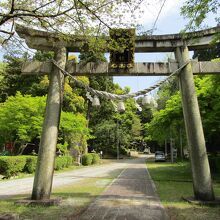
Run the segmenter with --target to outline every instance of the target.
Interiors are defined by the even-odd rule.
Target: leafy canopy
[[[182,15],[190,20],[188,24],[187,28],[193,29],[201,27],[204,22],[205,22],[208,15],[208,14],[212,14],[214,17],[215,15],[216,23],[218,23],[220,22],[219,11],[220,5],[220,1],[218,0],[186,0],[184,3],[184,4],[181,9],[181,13]]]
[[[141,11],[141,5],[145,0],[116,0],[112,1],[106,0],[53,0],[2,0],[0,3],[0,25],[1,43],[8,39],[14,35],[14,26],[16,21],[27,26],[43,29],[56,32],[60,34],[60,36],[67,37],[68,34],[87,35],[100,35],[106,32],[109,28],[120,26],[121,27],[134,25],[136,17],[135,14],[140,15]],[[128,14],[128,19],[124,19],[124,14]]]

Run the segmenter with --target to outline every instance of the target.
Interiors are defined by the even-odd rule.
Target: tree
[[[89,130],[87,126],[87,122],[85,117],[81,114],[75,114],[71,112],[62,112],[61,117],[60,131],[60,135],[59,142],[63,143],[67,143],[67,149],[73,148],[74,149],[81,153],[81,154],[86,152],[87,150],[87,142],[88,138],[90,138]]]
[[[30,94],[36,96],[46,95],[47,93],[48,81],[45,77],[36,75],[34,76],[27,76],[21,75],[21,71],[22,63],[27,59],[26,54],[27,53],[23,53],[22,56],[15,56],[7,55],[4,57],[5,61],[4,60],[5,66],[4,71],[2,71],[1,76],[2,78],[0,82],[0,102],[4,102],[8,96],[12,96],[16,94],[17,91],[19,91],[23,94]]]
[[[95,149],[98,152],[102,150],[104,154],[111,154],[114,152],[116,152],[116,137],[117,139],[116,133],[117,125],[115,121],[111,119],[112,120],[107,120],[103,119],[102,122],[101,122],[98,124],[93,132],[94,139],[91,140],[90,143],[91,148]]]
[[[208,152],[215,152],[219,150],[220,140],[219,136],[220,128],[218,122],[220,120],[219,116],[220,114],[219,95],[220,97],[219,82],[219,78],[216,74],[211,76],[195,76],[195,82],[196,88],[200,109],[204,131],[206,139],[206,144]],[[179,92],[177,92],[170,97],[163,108],[153,114],[153,119],[148,123],[144,124],[145,138],[148,140],[152,140],[156,141],[161,144],[172,135],[172,138],[175,138],[177,143],[179,143],[179,129],[183,130],[184,124],[180,97]],[[185,133],[182,133],[184,142],[186,141]],[[157,92],[164,94],[163,93],[163,89],[167,89],[166,87]]]
[[[181,9],[181,14],[185,17],[189,19],[189,24],[188,22],[187,28],[193,29],[201,27],[202,24],[204,23],[207,16],[210,13],[214,15],[216,20],[216,24],[220,22],[220,20],[218,12],[220,5],[220,4],[219,0],[186,0],[184,3],[184,4]]]
[[[178,83],[178,81],[176,77],[171,78],[169,81],[168,81],[163,84],[158,90],[157,94],[158,98],[158,109],[162,109],[166,106],[166,102],[170,99],[170,97],[176,94],[179,88]]]
[[[106,33],[106,30],[112,26],[126,26],[123,17],[125,13],[130,13],[132,17],[131,23],[135,23],[134,18],[135,20],[134,11],[141,12],[140,7],[143,0],[117,0],[113,1],[103,0],[86,0],[88,1],[80,0],[59,1],[51,0],[44,0],[46,1],[38,0],[3,0],[0,4],[0,23],[1,43],[3,43],[14,35],[14,28],[15,22],[18,22],[28,26],[35,27],[59,33],[62,36],[70,33],[80,35],[97,35]]]
[[[149,123],[145,124],[145,128],[147,131],[149,141],[150,140],[158,141],[159,144],[163,144],[165,140],[170,138],[172,133],[172,137],[176,137],[178,139],[179,134],[178,136],[179,127],[183,127],[184,125],[182,109],[180,96],[179,91],[178,93],[172,96],[166,103],[165,108],[155,112],[152,121]]]
[[[197,77],[196,81],[197,87],[197,91],[199,99],[199,103],[201,107],[201,114],[203,121],[205,137],[206,137],[207,147],[210,152],[216,152],[220,150],[220,141],[219,134],[220,130],[219,123],[218,123],[220,119],[220,107],[219,103],[220,91],[219,86],[220,80],[218,76],[213,75],[211,76]]]
[[[15,96],[9,96],[5,102],[0,104],[0,143],[2,147],[5,142],[13,142],[14,146],[18,146],[17,153],[22,153],[25,146],[25,143],[30,142],[34,139],[38,139],[39,140],[42,129],[43,120],[46,102],[46,96],[37,97],[33,97],[30,95],[23,95],[18,91]],[[71,112],[62,112],[61,117],[59,140],[60,144],[68,143],[68,148],[77,146],[81,152],[85,151],[87,139],[90,137],[86,119],[84,115],[80,114],[75,114]]]
[[[12,142],[17,145],[18,143],[19,149],[17,149],[17,153],[22,153],[23,149],[24,149],[25,143],[30,142],[34,138],[39,138],[42,129],[43,117],[46,99],[45,97],[32,97],[29,95],[23,96],[18,92],[15,96],[11,96],[7,99],[5,103],[0,103],[0,136],[1,144],[4,144],[6,142]]]

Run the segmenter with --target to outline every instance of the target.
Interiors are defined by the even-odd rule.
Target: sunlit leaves
[[[13,97],[9,97],[5,103],[1,103],[0,108],[0,139],[6,141],[10,141],[27,142],[31,141],[32,138],[39,137],[42,127],[44,110],[46,99],[45,97],[36,97],[34,98],[28,95],[23,97],[19,92]]]
[[[220,7],[220,3],[219,0],[186,0],[181,10],[181,14],[190,19],[190,21],[187,27],[188,28],[192,29],[200,27],[202,25],[209,13],[212,13],[215,17],[216,15],[216,21],[220,20],[219,19],[219,15],[218,12]]]
[[[114,27],[130,27],[136,25],[136,14],[140,15],[141,13],[140,5],[142,4],[143,0],[131,0],[127,1],[121,0],[117,0],[113,1],[109,0],[67,0],[60,1],[48,0],[44,1],[38,0],[13,0],[15,1],[5,0],[0,5],[0,31],[5,39],[9,34],[3,34],[1,30],[6,31],[13,31],[13,27],[14,21],[21,23],[27,26],[54,31],[58,33],[68,34],[70,33],[78,35],[86,35],[90,34],[95,35],[99,35],[104,33],[108,33],[108,29]],[[126,20],[124,14],[128,14],[127,18]]]

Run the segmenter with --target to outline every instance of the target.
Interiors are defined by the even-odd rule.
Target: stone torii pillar
[[[64,77],[61,71],[56,67],[54,65],[52,71],[49,76],[50,81],[49,84],[49,88],[47,100],[46,109],[43,127],[40,143],[38,157],[37,166],[35,174],[33,189],[32,194],[32,199],[37,200],[49,199],[51,193],[54,169],[54,166],[56,150],[57,141],[60,118],[62,99],[63,89]],[[66,47],[57,48],[55,52],[55,59],[59,66],[65,69],[66,59]]]
[[[213,190],[210,169],[206,149],[204,134],[202,124],[196,92],[194,83],[192,67],[190,62],[181,72],[179,75],[179,83],[181,92],[183,111],[186,130],[188,144],[189,146],[191,164],[194,193],[195,199],[204,201],[215,200]],[[175,54],[176,58],[180,65],[186,63],[189,59],[189,54],[187,46],[177,47]]]

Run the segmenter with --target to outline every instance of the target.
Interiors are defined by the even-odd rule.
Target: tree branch
[[[97,16],[95,12],[94,12],[85,4],[80,0],[77,1],[80,3],[83,7],[84,5],[84,8],[94,16],[103,24],[110,29],[112,28],[106,23],[98,16]]]
[[[78,19],[81,25],[83,32],[84,34],[85,32],[85,31],[83,23],[80,17],[80,16],[77,5],[76,0],[74,0],[75,8],[77,13]]]
[[[43,5],[42,5],[39,7],[31,11],[34,12],[35,12],[53,3],[57,1],[55,0],[53,0],[49,2]]]
[[[14,34],[14,32],[2,30],[0,30],[0,32],[6,34],[10,34],[8,35]]]

